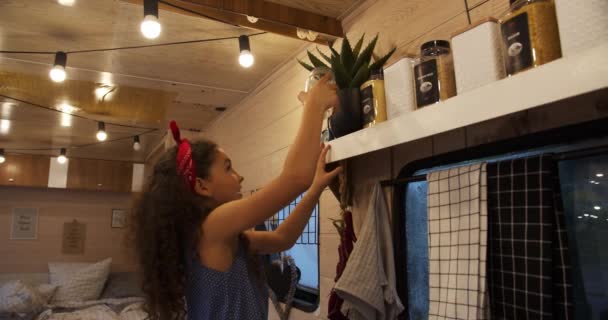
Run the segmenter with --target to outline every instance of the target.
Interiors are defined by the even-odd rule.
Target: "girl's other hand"
[[[318,159],[315,175],[310,189],[316,188],[315,189],[320,192],[328,186],[338,174],[342,172],[342,167],[338,166],[333,170],[329,172],[325,171],[326,163],[326,157],[327,153],[330,149],[331,145],[323,145],[322,150]]]

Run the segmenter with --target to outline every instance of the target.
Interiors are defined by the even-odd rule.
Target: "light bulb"
[[[157,17],[153,15],[147,15],[142,22],[140,28],[141,31],[144,36],[149,39],[153,39],[157,38],[160,34],[162,29]]]
[[[98,141],[105,141],[107,138],[107,134],[105,130],[105,123],[103,122],[99,122],[98,125],[98,131],[96,135]]]
[[[239,58],[239,62],[242,67],[247,68],[251,67],[252,66],[254,62],[254,58],[252,54],[251,53],[251,49],[249,40],[249,36],[243,35],[239,37],[239,51],[240,53]]]
[[[65,69],[67,64],[67,55],[65,52],[59,51],[57,53],[56,51],[53,67],[50,72],[49,74],[51,79],[55,82],[63,82],[66,78],[66,73]]]
[[[141,146],[139,138],[139,136],[135,136],[134,139],[133,149],[136,151],[137,151],[141,150]]]
[[[4,150],[2,149],[0,149],[0,164],[5,162]]]
[[[104,131],[98,131],[96,135],[96,138],[100,141],[105,141],[107,138],[107,133]]]
[[[75,0],[58,0],[58,3],[64,6],[73,6],[75,2]]]
[[[57,161],[59,164],[63,164],[66,163],[67,159],[66,154],[66,149],[64,148],[63,147],[60,151],[60,155],[58,156]]]
[[[52,81],[57,82],[63,82],[66,78],[66,74],[65,69],[63,66],[55,65],[51,70],[49,74]]]
[[[239,62],[242,67],[247,68],[251,67],[254,63],[254,58],[253,56],[249,51],[245,50],[246,51],[242,51],[239,57]]]

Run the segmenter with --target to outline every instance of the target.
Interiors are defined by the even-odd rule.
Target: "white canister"
[[[556,11],[562,52],[563,57],[569,56],[593,46],[593,44],[599,44],[608,42],[608,0],[555,0]]]
[[[506,76],[501,49],[501,38],[500,27],[497,19],[491,18],[486,18],[458,32],[454,33],[451,40],[453,53],[456,82],[457,92],[458,94],[478,88],[501,79]]]
[[[389,66],[384,69],[384,78],[386,105],[387,119],[388,120],[395,118],[402,114],[416,110],[414,87],[413,67],[416,61],[414,57],[404,57],[395,63]]]

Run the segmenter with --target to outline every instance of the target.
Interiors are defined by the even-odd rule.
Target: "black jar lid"
[[[449,41],[443,40],[434,40],[423,43],[421,47],[421,51],[423,51],[427,49],[436,48],[438,47],[443,48],[450,49],[450,45]]]

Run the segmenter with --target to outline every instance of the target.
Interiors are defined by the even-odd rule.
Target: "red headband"
[[[177,161],[177,170],[178,174],[184,177],[189,187],[193,190],[195,186],[196,180],[196,170],[195,165],[192,158],[192,150],[190,142],[186,139],[181,139],[180,131],[175,121],[170,121],[170,128],[172,132],[173,137],[178,146]]]

